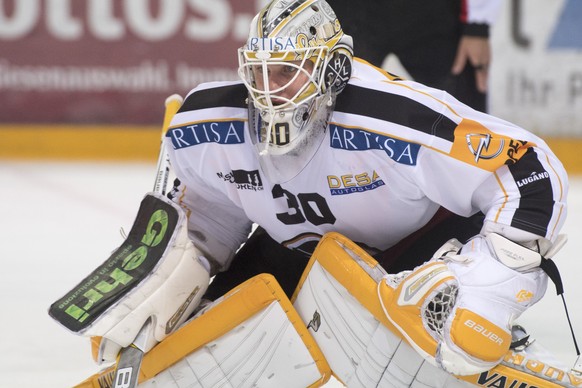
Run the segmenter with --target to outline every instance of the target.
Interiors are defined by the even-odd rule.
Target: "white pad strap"
[[[492,250],[496,255],[499,261],[508,267],[517,271],[524,272],[540,266],[542,259],[541,254],[535,251],[518,244],[496,233],[491,233],[486,236],[486,240]]]
[[[521,245],[495,233],[489,233],[485,238],[493,256],[507,267],[520,272],[524,272],[533,271],[540,268],[546,273],[556,286],[556,290],[558,295],[563,293],[563,287],[560,273],[556,265],[551,259],[567,242],[567,235],[559,235],[555,242],[553,243],[545,239],[540,239],[526,243],[528,247]]]

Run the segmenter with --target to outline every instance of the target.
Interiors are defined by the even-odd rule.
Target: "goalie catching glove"
[[[151,340],[146,346],[146,352],[180,326],[197,306],[209,283],[208,263],[188,238],[185,217],[182,208],[163,196],[149,193],[145,196],[127,239],[107,260],[73,289],[50,307],[49,314],[68,329],[76,333],[91,337],[101,337],[100,341],[93,341],[95,358],[98,363],[114,361],[121,348],[130,345],[146,321],[151,317],[153,322]]]
[[[459,250],[461,244],[455,241],[447,244],[435,258],[411,271],[386,276],[379,284],[378,292],[382,306],[387,317],[415,349],[428,361],[455,375],[473,375],[489,370],[500,362],[509,349],[511,342],[511,328],[514,321],[528,308],[541,299],[545,292],[547,284],[547,276],[539,266],[543,259],[540,254],[515,243],[495,233],[485,236],[476,236]]]

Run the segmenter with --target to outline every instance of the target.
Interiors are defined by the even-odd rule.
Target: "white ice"
[[[73,386],[100,369],[91,360],[89,340],[72,334],[52,320],[47,313],[49,305],[73,287],[105,259],[123,240],[119,228],[129,231],[143,195],[153,187],[156,164],[63,163],[45,162],[4,162],[0,163],[0,179],[2,190],[0,205],[0,315],[0,387],[38,388],[57,388]],[[578,340],[582,342],[582,286],[577,276],[582,276],[582,265],[580,258],[582,251],[582,178],[572,178],[569,202],[569,216],[564,230],[571,240],[556,258],[565,286],[565,295]],[[555,295],[554,287],[550,284],[545,298],[522,316],[519,322],[542,344],[570,367],[575,360],[575,352],[561,299]]]

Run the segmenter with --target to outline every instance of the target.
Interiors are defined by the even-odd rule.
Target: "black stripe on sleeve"
[[[247,88],[242,84],[236,84],[234,85],[230,85],[200,90],[189,95],[182,105],[178,112],[185,112],[207,108],[224,107],[247,108],[246,100],[248,96]]]
[[[426,106],[407,97],[352,85],[348,85],[338,97],[334,111],[371,117],[405,126],[453,142],[454,138],[454,131],[457,125],[455,122]]]
[[[516,163],[509,165],[508,167],[518,187],[521,197],[518,208],[515,213],[511,226],[542,236],[546,235],[548,226],[551,218],[554,206],[553,192],[552,188],[550,175],[544,168],[538,159],[537,154],[531,147],[523,157],[519,159]]]

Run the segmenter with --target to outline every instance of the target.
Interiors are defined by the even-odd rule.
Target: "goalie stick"
[[[169,156],[165,149],[166,138],[166,134],[169,128],[170,122],[179,109],[184,99],[179,94],[174,94],[165,99],[165,111],[160,145],[160,149],[158,158],[156,179],[153,191],[160,194],[165,195],[170,171],[170,165]]]
[[[137,387],[139,371],[152,325],[150,317],[144,325],[131,345],[121,350],[114,374],[113,383],[113,388],[132,388]]]
[[[115,370],[113,382],[113,388],[137,388],[139,371],[149,336],[151,335],[152,325],[151,319],[148,319],[131,345],[122,349],[119,355]],[[168,154],[166,151],[166,136],[171,120],[181,106],[183,100],[181,96],[177,94],[173,94],[165,100],[165,111],[162,129],[160,148],[157,165],[156,179],[154,185],[153,192],[160,194],[165,195],[170,172],[170,163]]]

